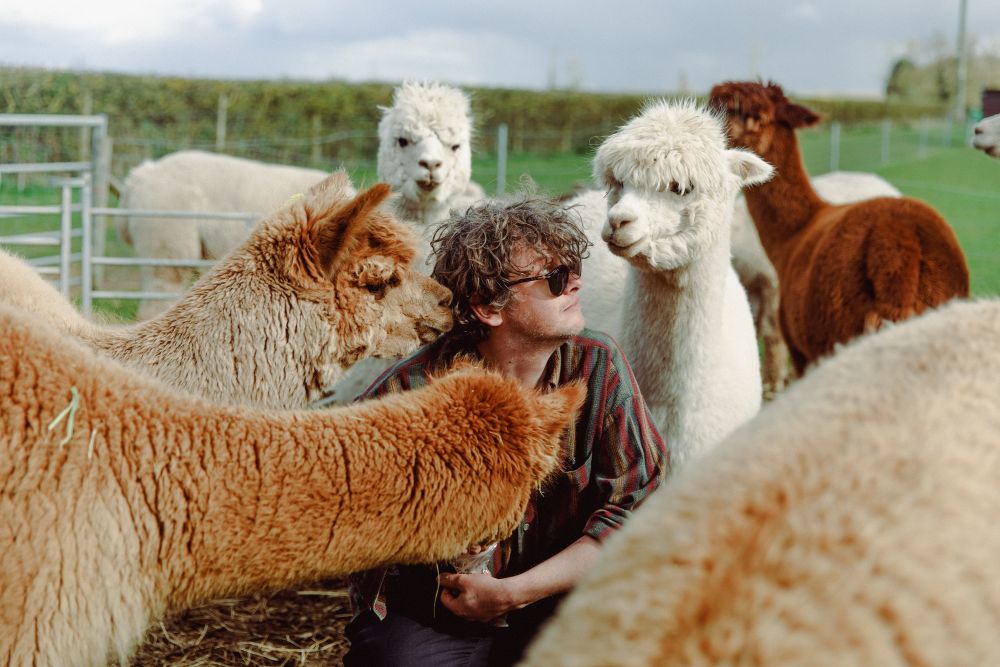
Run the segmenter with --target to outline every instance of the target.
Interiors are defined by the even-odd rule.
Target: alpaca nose
[[[421,159],[418,164],[429,171],[434,171],[432,170],[438,169],[442,166],[443,162],[442,160],[425,159]]]
[[[633,222],[632,217],[627,215],[610,215],[608,219],[608,223],[614,231],[618,231],[620,228]]]

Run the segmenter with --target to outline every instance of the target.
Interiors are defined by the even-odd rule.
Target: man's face
[[[511,287],[513,297],[501,313],[504,324],[511,332],[532,340],[564,340],[576,335],[583,329],[585,322],[579,299],[579,293],[582,283],[580,275],[571,273],[561,294],[554,297],[546,280],[542,279],[519,283]],[[532,247],[518,246],[514,250],[512,263],[517,271],[506,277],[512,280],[545,274],[556,268],[561,263],[556,259],[550,259]]]

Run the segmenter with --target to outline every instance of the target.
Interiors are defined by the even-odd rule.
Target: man
[[[470,355],[518,380],[526,388],[551,388],[579,378],[588,385],[587,399],[575,427],[567,430],[564,442],[565,469],[533,495],[519,528],[496,548],[488,572],[456,573],[445,567],[401,567],[364,573],[352,579],[351,594],[356,616],[346,631],[352,645],[344,665],[512,665],[558,602],[598,558],[602,541],[622,525],[632,510],[657,487],[669,468],[669,454],[653,425],[632,373],[617,344],[606,335],[586,330],[579,301],[581,263],[589,244],[582,230],[557,203],[534,200],[509,204],[485,203],[439,227],[432,242],[436,262],[432,276],[453,291],[454,330],[388,370],[363,395],[373,397],[420,386],[460,354]]]

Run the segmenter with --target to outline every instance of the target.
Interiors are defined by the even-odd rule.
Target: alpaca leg
[[[756,322],[758,333],[762,340],[763,353],[762,364],[762,378],[766,396],[772,396],[783,388],[788,382],[790,370],[789,365],[789,352],[783,337],[779,320],[780,297],[776,285],[767,285],[759,284],[756,291],[758,308]]]
[[[137,224],[133,223],[130,230],[133,239],[136,256],[142,258],[201,259],[201,245],[194,221],[161,219],[148,219]],[[146,292],[180,293],[184,290],[194,277],[194,270],[189,268],[143,266],[141,271],[142,277],[142,290]],[[138,319],[148,319],[165,311],[174,303],[175,299],[145,299],[140,302],[138,313]]]

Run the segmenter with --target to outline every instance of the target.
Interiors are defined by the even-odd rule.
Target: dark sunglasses
[[[571,272],[579,276],[582,272],[581,267],[572,268],[566,265],[561,265],[544,274],[507,281],[508,286],[512,286],[521,283],[544,279],[546,280],[550,291],[553,296],[560,296],[566,288]]]

